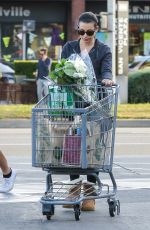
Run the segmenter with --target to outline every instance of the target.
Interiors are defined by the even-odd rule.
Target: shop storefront
[[[33,1],[27,2],[16,1],[2,2],[1,0],[0,5],[0,50],[1,58],[5,58],[5,60],[23,59],[23,40],[25,36],[25,53],[26,59],[37,59],[38,51],[39,47],[47,47],[49,52],[49,56],[53,58],[53,59],[57,59],[61,48],[65,41],[66,37],[66,27],[68,7],[68,2],[62,2],[62,1],[58,3],[53,1],[44,3],[37,1],[38,2]],[[30,28],[23,32],[23,26],[27,21]],[[30,22],[32,23],[30,26]]]
[[[38,49],[43,46],[47,47],[49,52],[49,56],[54,59],[58,59],[60,55],[62,47],[67,40],[72,38],[73,31],[75,26],[70,20],[79,17],[74,15],[74,18],[70,15],[74,13],[71,5],[73,2],[77,4],[77,0],[69,0],[53,1],[54,0],[35,1],[37,0],[27,1],[20,0],[16,1],[6,0],[0,2],[0,58],[10,61],[11,60],[34,59],[38,59]],[[83,8],[84,6],[86,11],[92,11],[97,14],[101,11],[107,11],[107,1],[105,0],[101,1],[97,0],[91,1],[85,1],[82,7]],[[23,24],[29,24],[29,27],[25,32]],[[79,11],[75,14],[79,14]],[[78,4],[81,3],[79,0]]]
[[[144,55],[150,55],[150,1],[132,1],[130,2],[129,11],[129,62],[131,62],[133,61],[135,56]]]

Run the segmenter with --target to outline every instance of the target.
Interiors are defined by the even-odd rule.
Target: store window
[[[64,43],[65,38],[64,27],[62,24],[53,23],[47,24],[46,23],[42,24],[38,23],[40,24],[37,24],[35,32],[29,32],[27,38],[27,59],[31,59],[32,57],[31,53],[32,54],[33,53],[35,59],[38,58],[38,53],[39,47],[47,47],[48,51],[48,55],[52,58],[57,60],[58,59],[60,58],[61,50]]]
[[[132,62],[134,60],[135,56],[145,56],[150,55],[150,29],[149,24],[143,24],[138,23],[140,24],[130,24],[129,31],[129,62]]]
[[[48,55],[52,58],[58,60],[60,57],[61,50],[65,40],[64,26],[63,24],[55,23],[36,23],[36,26],[35,31],[31,31],[26,33],[25,45],[25,49],[26,59],[37,59],[38,57],[38,51],[40,47],[47,47],[48,51]],[[24,37],[22,31],[22,23],[18,23],[10,24],[3,23],[1,26],[1,48],[2,58],[3,58],[8,61],[16,59],[23,59],[23,41]]]
[[[1,26],[1,50],[2,58],[3,58],[7,61],[9,61],[15,59],[22,59],[22,39],[23,38],[19,37],[21,32],[21,25],[17,23],[15,24],[10,24],[3,23]]]

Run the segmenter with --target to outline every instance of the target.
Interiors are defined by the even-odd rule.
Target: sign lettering
[[[136,6],[131,6],[129,10],[129,19],[134,20],[150,20],[150,6],[146,5],[147,6],[140,6],[134,5]]]
[[[9,16],[14,17],[24,17],[22,16],[27,17],[29,17],[31,13],[32,12],[28,9],[24,9],[23,7],[20,6],[20,7],[15,6],[17,7],[12,6],[10,9],[5,9],[4,7],[0,6],[0,17],[4,16],[5,17],[11,17]]]
[[[150,6],[142,6],[144,7],[136,6],[132,6],[131,8],[130,6],[129,13],[137,13],[135,14],[139,13],[146,14],[150,13]]]
[[[128,35],[128,3],[125,1],[119,1],[118,4],[118,9],[122,8],[122,11],[119,10],[118,13],[118,15],[116,23],[116,35],[117,41],[116,39],[117,49],[117,73],[118,75],[122,75],[127,76],[128,72]],[[124,4],[124,7],[122,7],[122,4]]]

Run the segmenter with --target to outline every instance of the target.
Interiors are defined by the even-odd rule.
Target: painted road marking
[[[26,182],[25,184],[21,183],[16,183],[14,189],[9,193],[5,194],[1,193],[0,196],[0,203],[8,203],[27,202],[39,202],[41,198],[45,191],[45,182],[37,183],[28,183]],[[150,178],[133,178],[131,179],[116,179],[117,187],[118,187],[118,191],[132,190],[141,189],[150,189]],[[105,184],[110,184],[110,180],[103,180],[102,182]]]

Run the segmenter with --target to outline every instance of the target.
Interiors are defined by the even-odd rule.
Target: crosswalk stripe
[[[7,203],[28,202],[39,202],[41,198],[45,191],[46,185],[46,172],[42,171],[42,169],[40,168],[36,168],[32,167],[32,165],[30,161],[30,159],[29,159],[25,161],[27,162],[18,162],[12,161],[11,164],[17,171],[17,175],[16,182],[12,191],[6,194],[0,193],[0,203]],[[122,160],[118,162],[118,159],[117,162],[118,164],[126,166],[130,168],[130,170],[138,171],[140,175],[135,178],[131,178],[132,174],[132,172],[127,171],[119,167],[114,165],[113,170],[114,174],[117,175],[118,170],[124,170],[123,173],[125,176],[125,178],[117,178],[115,177],[116,182],[118,191],[122,191],[140,189],[150,189],[150,174],[149,161],[145,162],[125,162]],[[54,180],[58,180],[62,181],[62,177],[64,181],[65,177],[66,178],[68,179],[68,175],[52,175],[54,176]],[[110,179],[103,179],[101,178],[103,183],[112,186],[111,181]],[[107,178],[109,177],[105,177],[103,178]],[[0,183],[1,185],[1,180]]]
[[[3,194],[2,192],[0,195],[0,203],[4,203],[31,202],[39,202],[42,195],[44,194],[45,190],[45,182],[40,182],[42,183],[25,183],[27,184],[16,183],[14,189],[9,193]],[[128,179],[116,179],[117,187],[118,187],[118,191],[132,190],[139,189],[150,189],[150,179],[148,178],[132,178]],[[106,179],[102,181],[104,184],[110,184],[110,180],[106,180]]]

